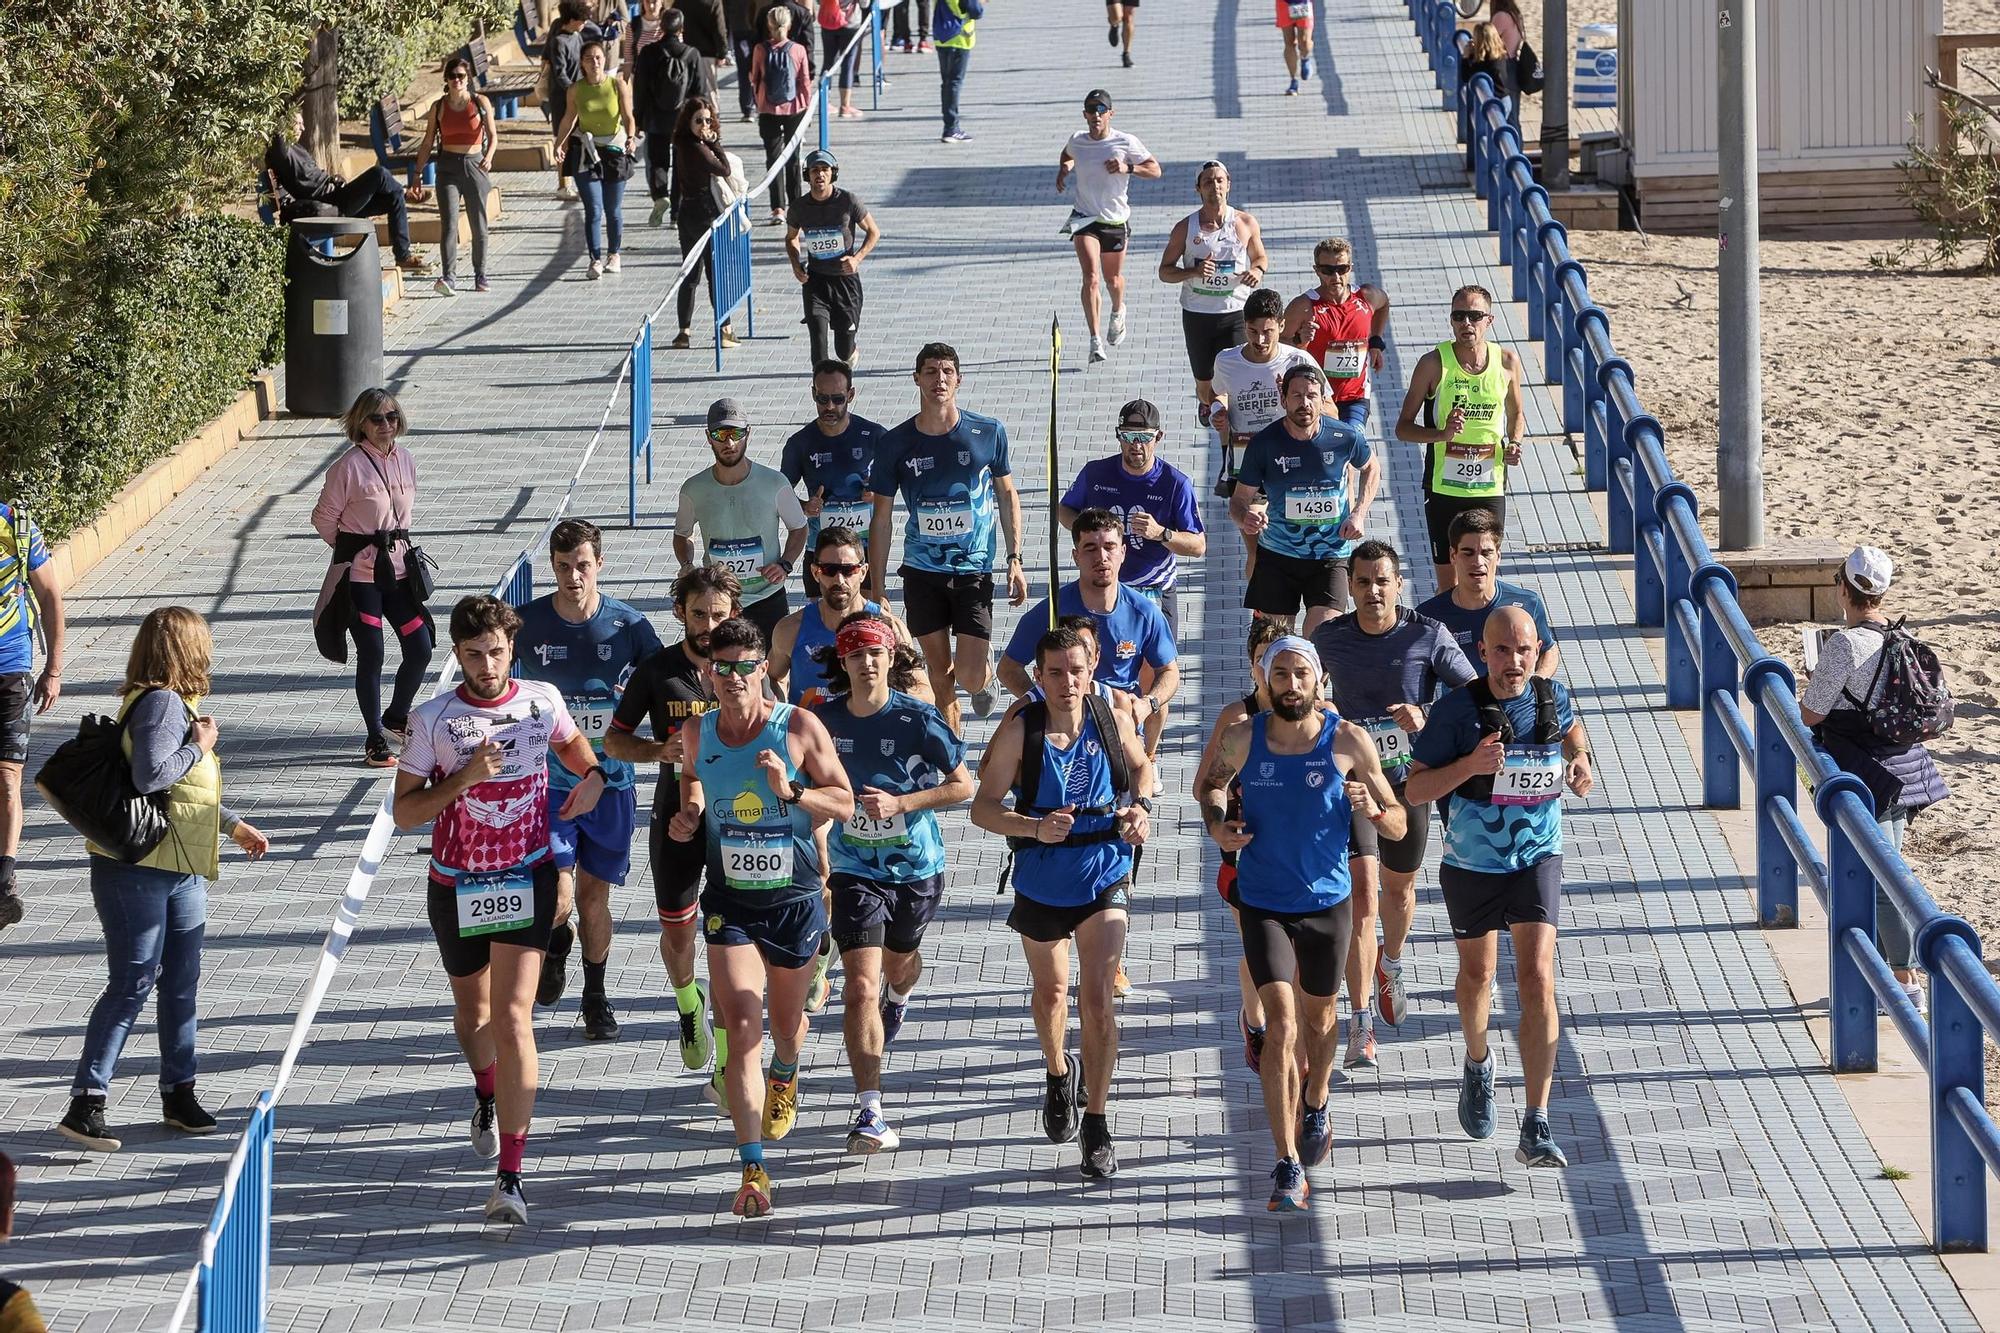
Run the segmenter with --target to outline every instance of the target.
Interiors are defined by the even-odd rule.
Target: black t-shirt
[[[802,231],[801,241],[809,273],[839,274],[838,259],[858,252],[863,219],[868,215],[865,206],[850,192],[836,186],[828,200],[820,203],[808,194],[791,203],[787,217],[788,226]]]
[[[622,693],[610,725],[616,731],[635,734],[641,721],[650,719],[652,739],[664,742],[691,720],[715,706],[701,670],[689,656],[682,642],[661,649],[638,665]],[[659,767],[653,810],[654,819],[670,817],[681,808],[677,766],[662,762]]]

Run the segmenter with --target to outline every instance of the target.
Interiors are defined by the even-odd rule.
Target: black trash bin
[[[286,260],[286,409],[294,415],[332,417],[344,414],[362,391],[382,383],[383,355],[382,269],[373,219],[333,218],[300,218],[291,223]]]

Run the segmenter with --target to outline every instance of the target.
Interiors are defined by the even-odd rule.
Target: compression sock
[[[678,1012],[685,1014],[692,1014],[698,1011],[702,999],[698,983],[691,981],[684,986],[675,986],[674,991]]]
[[[500,1138],[501,1145],[498,1170],[517,1173],[521,1172],[527,1135],[501,1133]]]
[[[583,962],[583,973],[584,977],[583,994],[601,996],[605,993],[605,975],[608,965],[608,954],[606,959],[594,963],[586,958]]]
[[[763,1145],[760,1141],[738,1144],[739,1159],[744,1167],[762,1167],[764,1163]]]
[[[477,1069],[473,1071],[476,1092],[479,1097],[491,1097],[495,1095],[497,1060],[483,1069]]]
[[[774,1056],[769,1067],[769,1076],[772,1084],[788,1084],[796,1077],[798,1065],[796,1056],[791,1062],[781,1061]]]
[[[729,1056],[729,1046],[726,1026],[717,1022],[713,1029],[715,1049],[714,1068],[719,1075],[726,1068]]]

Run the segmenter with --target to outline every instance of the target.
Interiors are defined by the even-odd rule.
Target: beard
[[[696,655],[706,658],[709,654],[713,634],[705,632],[692,637],[688,642],[688,646]]]
[[[1285,721],[1295,723],[1303,721],[1309,716],[1312,709],[1312,701],[1301,693],[1294,692],[1274,697],[1272,702],[1273,710],[1278,717]]]

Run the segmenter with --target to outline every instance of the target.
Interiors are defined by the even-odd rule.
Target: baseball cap
[[[1121,408],[1118,419],[1118,428],[1161,430],[1161,418],[1158,408],[1151,402],[1142,398],[1129,401]]]
[[[746,415],[737,400],[730,398],[720,398],[711,403],[707,415],[707,429],[713,429],[734,427],[748,429],[749,425]]]
[[[1095,105],[1101,104],[1105,109],[1110,109],[1113,105],[1112,100],[1108,92],[1102,89],[1093,89],[1084,96],[1083,103],[1084,108],[1088,109]]]
[[[1842,573],[1852,588],[1868,596],[1880,596],[1890,588],[1893,578],[1893,564],[1889,556],[1880,548],[1865,545],[1856,548],[1845,560]]]
[[[808,168],[819,165],[823,165],[837,170],[838,164],[836,157],[829,150],[816,148],[805,155],[804,166]]]

